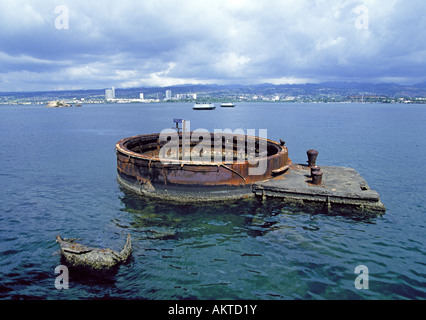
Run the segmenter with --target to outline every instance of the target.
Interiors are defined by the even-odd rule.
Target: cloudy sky
[[[22,91],[80,89],[96,89],[110,87],[164,86],[193,83],[239,84],[273,83],[296,83],[338,81],[392,82],[410,84],[426,81],[426,0],[420,0],[246,0],[43,0],[0,0],[0,91]]]

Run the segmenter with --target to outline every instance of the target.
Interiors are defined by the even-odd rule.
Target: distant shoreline
[[[70,104],[137,103],[184,103],[207,102],[216,103],[231,102],[235,103],[248,102],[320,103],[389,103],[426,104],[426,83],[411,85],[406,85],[387,83],[380,83],[326,82],[324,83],[289,84],[272,84],[268,83],[253,85],[187,85],[164,87],[116,88],[111,99],[107,99],[106,90],[102,89],[74,90],[27,92],[0,92],[0,105],[9,104],[13,105],[26,104],[46,104],[52,101],[63,101]]]
[[[418,104],[426,104],[426,98],[410,99],[403,98],[405,99],[391,99],[391,101],[344,101],[346,100],[338,101],[317,101],[313,100],[303,101],[279,101],[257,100],[231,101],[235,103],[257,103],[280,104],[411,104],[409,105]],[[149,102],[127,101],[88,101],[70,102],[66,102],[62,105],[49,106],[49,102],[36,102],[26,101],[24,102],[0,102],[0,105],[6,106],[33,105],[39,105],[51,108],[59,108],[82,107],[83,105],[104,104],[139,104],[143,105],[150,104],[167,104],[171,103],[184,104],[192,104],[197,101],[165,101]],[[219,102],[211,102],[214,103],[221,103]]]

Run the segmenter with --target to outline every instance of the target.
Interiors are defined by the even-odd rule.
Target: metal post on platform
[[[322,184],[322,180],[323,174],[321,171],[314,171],[312,174],[312,183],[315,185],[320,185]]]
[[[316,165],[314,166],[312,166],[311,169],[311,177],[317,172],[321,171],[320,167]]]
[[[190,122],[185,120],[182,120],[182,160],[189,160],[190,156],[190,128]]]
[[[308,166],[311,167],[316,165],[316,160],[318,155],[318,151],[313,149],[311,149],[307,151],[308,161]]]
[[[182,153],[182,160],[186,160],[189,159],[190,153],[189,154],[190,148],[190,121],[182,120],[184,119],[179,119],[175,118],[173,120],[176,125],[176,130],[179,136],[181,129],[182,131],[182,140],[181,144],[182,148],[181,147]],[[179,124],[182,124],[182,127],[179,127]],[[178,153],[180,152],[178,148]],[[178,158],[179,160],[179,156],[178,154]]]
[[[177,118],[173,119],[174,123],[176,124],[176,128],[175,128],[178,134],[180,133],[180,130],[183,129],[179,127],[179,124],[183,122],[181,121],[185,121],[181,119],[175,119]],[[172,129],[174,129],[173,127]]]

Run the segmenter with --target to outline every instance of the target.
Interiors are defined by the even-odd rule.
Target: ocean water
[[[305,300],[330,299],[426,299],[425,216],[425,200],[426,190],[424,164],[426,157],[426,107],[421,105],[377,104],[318,104],[240,103],[234,108],[218,108],[212,111],[194,111],[191,104],[181,103],[154,104],[115,104],[85,105],[81,108],[48,109],[43,106],[0,106],[0,299],[144,299],[157,300],[192,299]],[[352,167],[366,179],[371,188],[379,192],[387,210],[383,216],[365,217],[317,214],[291,208],[277,201],[242,200],[215,204],[183,205],[140,197],[121,188],[116,181],[116,164],[115,145],[120,139],[134,135],[157,132],[174,126],[173,117],[191,120],[191,129],[267,129],[269,139],[287,141],[290,157],[294,163],[306,163],[306,150],[314,148],[319,151],[317,164]],[[55,235],[81,239],[81,243],[120,250],[128,233],[132,235],[133,253],[131,260],[110,277],[102,278],[70,273],[69,290],[55,289],[55,269],[60,263]],[[368,289],[357,289],[355,268],[360,265],[368,267]]]

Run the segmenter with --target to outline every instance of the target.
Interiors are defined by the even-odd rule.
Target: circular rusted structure
[[[271,140],[245,135],[208,133],[194,143],[192,131],[183,137],[181,132],[175,136],[179,138],[176,148],[167,148],[170,141],[162,141],[159,133],[134,136],[120,140],[116,145],[117,161],[117,180],[123,187],[139,194],[182,201],[199,200],[215,200],[244,197],[253,193],[251,188],[253,183],[269,179],[286,171],[291,165],[287,147]],[[192,136],[188,141],[184,138],[188,136]],[[264,150],[264,154],[259,154],[260,150]]]

